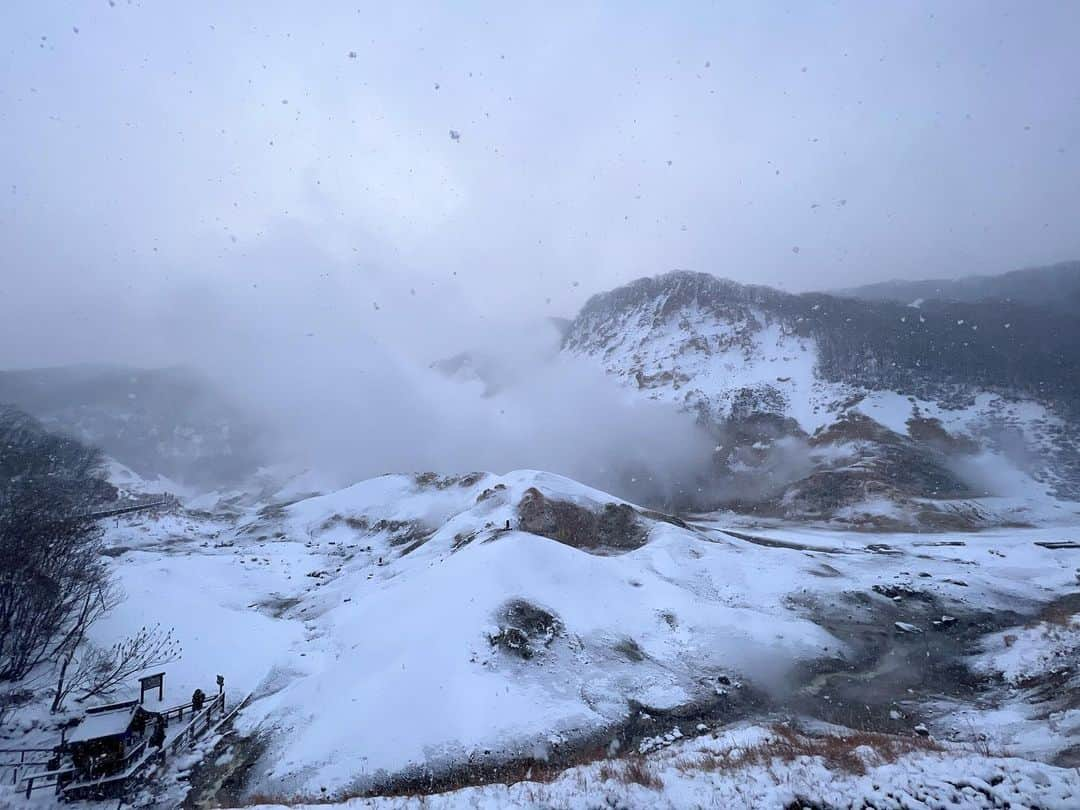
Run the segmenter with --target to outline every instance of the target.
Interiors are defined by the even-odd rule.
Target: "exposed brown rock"
[[[647,532],[636,511],[630,505],[607,503],[597,512],[567,501],[549,499],[535,488],[530,488],[524,494],[518,506],[519,528],[524,531],[540,535],[583,550],[599,550],[604,549],[628,551],[638,548],[646,542]]]

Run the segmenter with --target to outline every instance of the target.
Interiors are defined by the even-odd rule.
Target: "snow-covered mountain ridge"
[[[917,308],[884,302],[857,301],[820,294],[792,295],[768,288],[743,285],[702,274],[679,271],[641,280],[590,299],[570,326],[563,343],[563,352],[591,359],[643,396],[675,402],[698,416],[717,435],[717,460],[730,501],[781,500],[781,510],[806,515],[806,490],[817,488],[809,476],[844,471],[850,493],[808,512],[823,514],[868,501],[879,491],[887,500],[1015,495],[1019,475],[993,482],[975,470],[1011,453],[1011,464],[1057,495],[1076,495],[1080,481],[1080,451],[1072,421],[1078,406],[1080,321],[1004,302],[969,304],[929,303]]]
[[[874,283],[836,291],[838,295],[869,300],[897,301],[905,304],[921,300],[984,301],[991,299],[1005,300],[1043,307],[1075,315],[1080,304],[1080,261],[1073,260],[1046,266],[1021,269],[994,276],[969,276],[951,279],[936,279],[912,281],[894,280]]]

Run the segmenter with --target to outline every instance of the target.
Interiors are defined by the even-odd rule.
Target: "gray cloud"
[[[5,183],[0,191],[0,367],[102,361],[156,365],[191,362],[274,398],[272,380],[292,373],[304,382],[279,397],[285,414],[321,390],[320,405],[345,420],[353,397],[367,401],[367,427],[393,422],[387,392],[407,389],[416,400],[412,423],[431,426],[422,443],[460,459],[436,414],[454,395],[411,378],[433,360],[466,348],[512,347],[546,315],[571,315],[590,293],[677,266],[795,290],[844,286],[884,278],[996,272],[1080,255],[1076,192],[1080,185],[1080,99],[1071,78],[1080,74],[1077,5],[1012,3],[656,4],[580,4],[242,3],[44,2],[0,7],[0,166]],[[490,453],[491,465],[545,459],[540,441],[522,452]],[[491,418],[446,405],[452,423]],[[515,431],[489,429],[500,447],[513,448]],[[517,414],[541,416],[522,400]]]
[[[0,37],[6,56],[0,150],[5,185],[0,230],[6,251],[3,305],[6,364],[65,361],[75,351],[54,336],[112,301],[108,327],[141,318],[126,301],[167,308],[181,290],[202,286],[209,296],[249,278],[275,289],[318,288],[316,270],[329,268],[467,300],[473,315],[571,313],[587,294],[639,275],[682,266],[796,289],[845,285],[872,278],[998,271],[1078,255],[1080,243],[1072,218],[1080,181],[1080,100],[1068,78],[1080,73],[1073,37],[1080,15],[1073,4],[872,4],[711,6],[537,6],[386,4],[231,4],[137,5],[94,2],[9,4],[0,13]],[[319,251],[275,254],[272,247],[298,231]],[[41,350],[11,349],[14,334],[37,336]],[[366,307],[364,292],[348,289],[339,304]]]

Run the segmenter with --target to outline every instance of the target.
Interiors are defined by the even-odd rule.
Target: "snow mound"
[[[622,553],[600,553],[515,529],[520,501],[540,492],[548,500],[596,510],[630,505],[565,478],[531,470],[500,475],[476,474],[456,478],[384,476],[259,517],[254,530],[296,539],[327,552],[333,565],[309,574],[315,582],[289,615],[304,619],[309,638],[293,652],[304,660],[304,674],[253,703],[244,715],[245,732],[268,737],[268,751],[260,758],[259,790],[312,795],[320,789],[348,790],[412,768],[433,768],[486,752],[535,752],[619,723],[638,706],[657,711],[717,698],[717,678],[728,671],[770,678],[797,659],[836,642],[825,631],[783,606],[783,580],[760,590],[751,606],[735,595],[751,573],[731,568],[731,548],[722,541],[705,542],[694,531],[636,513],[648,542]],[[551,618],[540,630],[516,619],[524,612]]]

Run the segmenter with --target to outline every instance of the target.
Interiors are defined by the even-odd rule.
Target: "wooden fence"
[[[0,749],[0,756],[9,761],[0,762],[0,770],[10,768],[12,773],[10,782],[13,786],[19,782],[19,771],[27,768],[36,769],[46,767],[53,754],[53,749],[35,748],[24,748],[20,749]],[[13,761],[17,755],[19,761]]]

